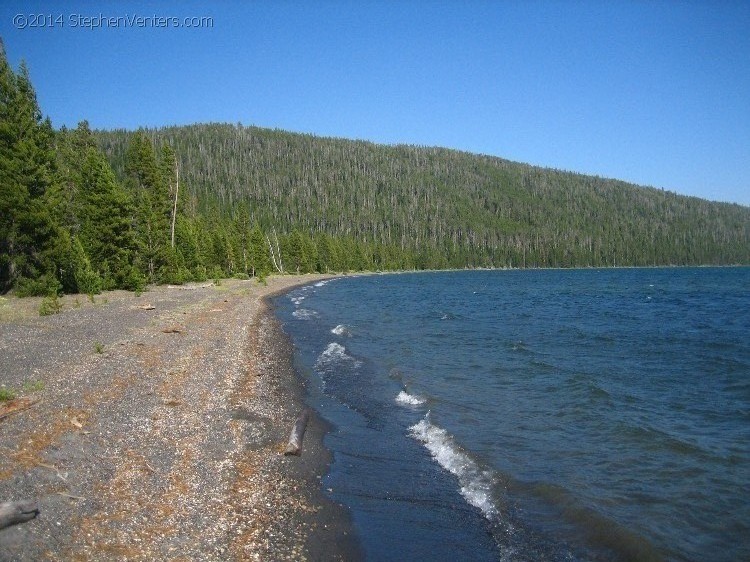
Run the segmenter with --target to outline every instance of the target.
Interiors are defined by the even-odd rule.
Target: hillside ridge
[[[438,147],[381,144],[249,126],[211,123],[140,130],[158,147],[169,145],[176,153],[194,210],[235,220],[239,208],[245,208],[251,222],[287,235],[297,229],[310,236],[352,237],[373,244],[394,247],[414,255],[417,267],[495,266],[500,267],[731,264],[750,262],[750,208],[735,204],[710,201],[616,180],[514,162],[503,158]],[[118,176],[124,178],[127,146],[136,131],[94,131],[94,135]]]

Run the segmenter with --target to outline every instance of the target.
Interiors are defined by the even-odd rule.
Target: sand
[[[17,399],[0,403],[0,502],[34,498],[41,511],[35,520],[0,530],[0,560],[354,560],[362,558],[346,509],[326,499],[320,487],[330,459],[321,442],[327,426],[313,413],[300,458],[281,454],[295,419],[304,406],[304,383],[293,370],[291,345],[271,311],[267,297],[297,285],[315,282],[327,276],[285,276],[269,278],[267,287],[252,281],[228,280],[221,283],[155,287],[141,295],[117,291],[94,297],[67,296],[60,315],[38,317],[39,300],[4,297],[0,303],[0,388],[13,389]]]

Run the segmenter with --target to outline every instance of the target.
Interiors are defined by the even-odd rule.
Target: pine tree
[[[170,246],[170,217],[171,209],[169,193],[169,178],[165,178],[163,174],[165,163],[157,161],[152,144],[143,132],[139,131],[134,136],[128,148],[126,169],[128,177],[127,183],[135,200],[136,209],[135,220],[139,249],[137,259],[150,282],[157,282],[168,279],[176,269],[176,260]]]
[[[54,180],[55,164],[53,140],[54,134],[49,119],[43,120],[25,64],[21,64],[18,74],[14,73],[8,64],[3,45],[0,41],[0,292],[5,292],[25,277],[34,282],[31,292],[45,292],[45,282],[50,290],[56,290],[60,283],[56,280],[55,245],[56,229],[44,197]]]
[[[263,278],[271,272],[273,267],[270,258],[268,246],[263,233],[257,223],[250,232],[249,241],[248,259],[250,274],[255,277]]]
[[[136,245],[135,236],[131,226],[133,207],[129,195],[116,181],[113,173],[103,154],[93,147],[89,147],[81,171],[81,221],[80,238],[93,267],[103,276],[104,288],[110,289],[123,286],[131,275],[131,270]]]

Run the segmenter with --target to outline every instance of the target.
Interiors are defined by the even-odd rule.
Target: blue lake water
[[[558,270],[440,272],[342,278],[300,288],[276,299],[277,312],[295,346],[297,367],[308,385],[309,403],[334,425],[324,442],[335,458],[323,485],[333,499],[349,507],[366,556],[372,560],[750,560],[750,268],[674,268],[668,269]]]

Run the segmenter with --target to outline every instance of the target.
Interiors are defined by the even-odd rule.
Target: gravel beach
[[[293,370],[291,346],[270,309],[267,296],[327,277],[310,275],[270,277],[266,286],[244,281],[155,287],[139,296],[118,291],[96,296],[93,303],[86,296],[66,296],[61,314],[38,317],[39,299],[0,299],[0,388],[15,393],[15,400],[0,402],[0,503],[33,498],[41,511],[35,520],[0,530],[0,560],[355,560],[361,558],[346,509],[326,499],[319,487],[330,459],[321,442],[326,426],[313,412],[300,457],[282,455],[292,425],[304,405],[304,385]]]

